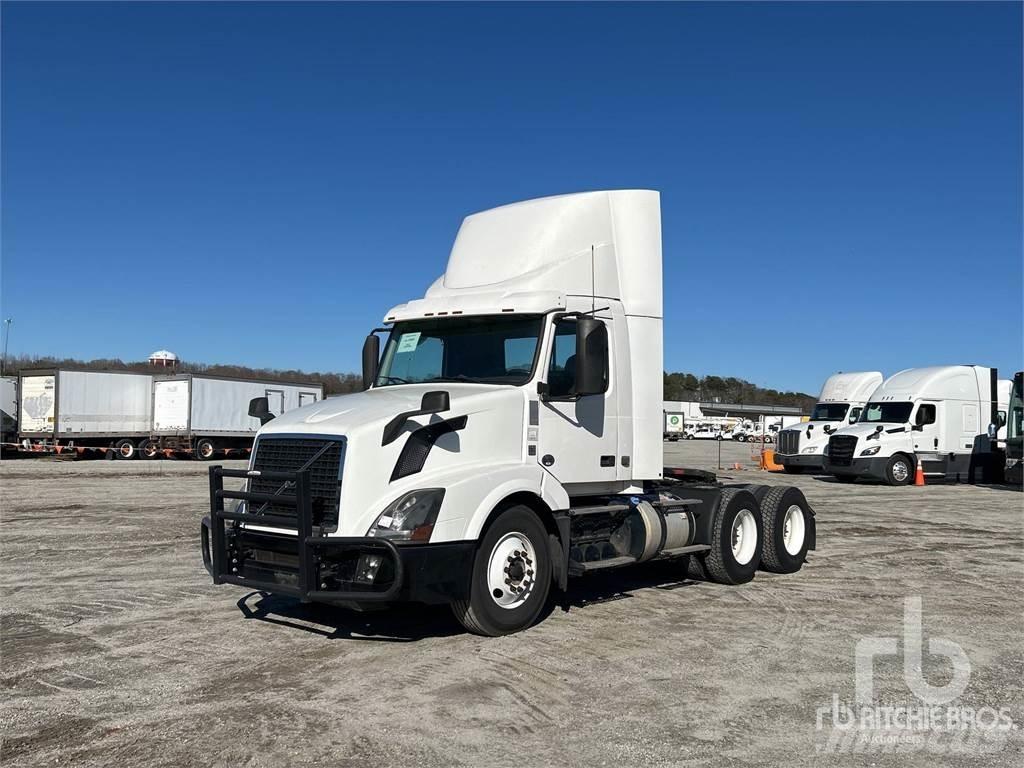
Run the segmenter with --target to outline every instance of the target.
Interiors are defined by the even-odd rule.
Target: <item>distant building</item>
[[[149,355],[149,363],[154,366],[158,367],[175,368],[178,363],[178,358],[176,354],[167,350],[159,350]]]

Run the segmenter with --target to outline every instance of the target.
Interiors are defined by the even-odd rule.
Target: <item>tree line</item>
[[[664,373],[664,400],[699,402],[715,402],[745,404],[791,406],[800,408],[803,413],[809,413],[817,400],[814,397],[805,393],[762,388],[748,381],[732,377],[707,376],[698,377],[690,373]]]
[[[18,355],[7,358],[4,374],[16,375],[23,370],[45,368],[77,368],[102,371],[125,371],[156,374],[175,372],[213,375],[234,378],[271,380],[286,383],[322,383],[326,396],[360,391],[362,375],[353,373],[315,372],[250,367],[241,365],[209,364],[181,360],[174,369],[153,366],[148,361],[126,362],[119,359],[95,359],[87,361],[47,356]],[[760,387],[745,380],[732,377],[707,376],[698,377],[690,373],[664,372],[664,400],[704,402],[750,403],[799,407],[808,413],[816,401],[812,396],[797,392],[786,392]]]

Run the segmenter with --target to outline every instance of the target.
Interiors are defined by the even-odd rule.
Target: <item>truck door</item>
[[[923,401],[918,404],[914,413],[911,418],[911,433],[914,450],[921,459],[923,468],[926,473],[945,473],[946,467],[945,453],[941,451],[942,442],[941,438],[943,401]]]
[[[276,416],[281,415],[284,411],[284,390],[268,389],[265,392],[268,402],[270,412]]]
[[[548,392],[539,404],[538,461],[563,484],[605,482],[615,481],[617,476],[617,404],[614,373],[615,349],[612,328],[608,328],[608,357],[611,370],[607,371],[607,388],[603,394],[576,397],[572,394],[575,382],[576,322],[575,318],[562,318],[548,331],[551,336],[548,358],[543,362]]]

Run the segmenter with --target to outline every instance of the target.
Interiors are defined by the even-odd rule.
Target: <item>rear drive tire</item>
[[[808,548],[814,534],[814,517],[803,493],[797,488],[790,486],[777,486],[770,490],[762,501],[761,508],[763,535],[763,546],[761,564],[763,570],[778,573],[792,573],[798,571],[806,560]]]
[[[478,545],[472,569],[469,600],[453,601],[452,608],[454,615],[467,630],[475,634],[493,636],[509,634],[528,628],[536,621],[546,603],[551,583],[551,563],[548,553],[548,534],[536,513],[525,505],[515,505],[504,510],[494,519]]]
[[[136,458],[138,453],[135,443],[129,439],[121,439],[115,445],[115,449],[118,459],[130,460]]]
[[[207,438],[203,438],[196,443],[195,452],[195,457],[200,460],[205,461],[212,459],[216,451],[213,441]]]
[[[710,580],[724,584],[739,584],[748,582],[754,578],[761,559],[763,534],[760,508],[754,495],[748,490],[736,488],[725,488],[722,493],[711,520],[711,549],[701,557],[703,569]]]
[[[886,475],[889,486],[902,486],[910,484],[913,481],[916,465],[906,454],[893,454],[886,467]]]

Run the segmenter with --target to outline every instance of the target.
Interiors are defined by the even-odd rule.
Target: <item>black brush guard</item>
[[[369,537],[329,537],[314,523],[309,469],[293,473],[228,469],[215,465],[209,469],[211,515],[203,519],[201,530],[203,561],[215,584],[230,584],[297,597],[303,602],[351,602],[386,601],[395,598],[403,582],[403,563],[393,542]],[[348,579],[336,577],[340,557],[358,565],[362,555],[379,555],[382,559],[378,572],[393,574],[382,586],[369,583],[358,586]],[[255,476],[288,484],[295,492],[272,494],[224,490],[223,478],[248,479]],[[224,499],[247,501],[247,510],[254,503],[296,508],[296,517],[224,510]],[[247,567],[245,548],[257,548],[261,552],[284,551],[286,555]],[[295,536],[257,532],[243,528],[242,524],[295,530]],[[256,570],[263,578],[244,576],[245,570]],[[335,583],[345,588],[324,588]],[[226,523],[231,523],[231,530],[225,530]]]

